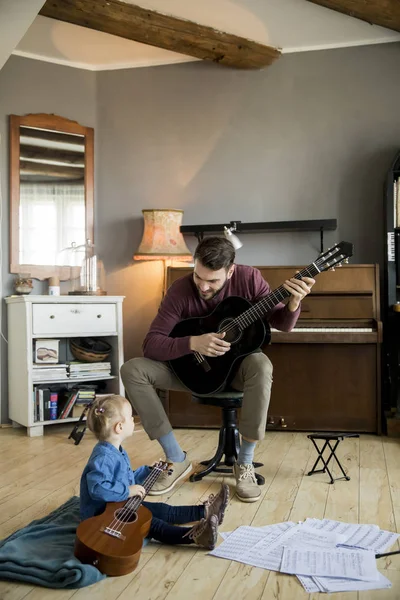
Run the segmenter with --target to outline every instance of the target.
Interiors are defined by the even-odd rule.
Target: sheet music
[[[399,534],[379,529],[378,525],[348,523],[327,519],[309,519],[302,523],[287,522],[261,527],[240,527],[233,532],[220,533],[224,539],[223,543],[209,554],[262,568],[296,575],[299,581],[308,593],[326,593],[386,589],[391,588],[391,582],[377,571],[375,554],[386,551],[399,538]]]
[[[321,591],[331,593],[335,592],[358,591],[363,591],[379,589],[390,589],[392,586],[391,582],[385,576],[378,572],[378,581],[364,581],[347,579],[323,577],[315,577],[311,578],[314,584],[319,585],[321,589]]]
[[[260,529],[248,526],[241,526],[233,532],[231,532],[226,540],[216,548],[209,553],[211,555],[226,559],[238,561],[240,562],[242,558],[252,546],[265,536],[265,531]]]
[[[285,547],[282,558],[281,571],[289,574],[319,576],[324,577],[338,577],[366,581],[378,581],[379,575],[376,566],[376,561],[374,551],[339,549],[327,550],[321,549],[317,551],[310,549],[304,549],[297,547]]]
[[[323,591],[322,590],[316,582],[315,582],[313,577],[309,576],[304,576],[298,575],[297,578],[303,586],[306,592],[311,593],[317,593],[321,591]]]
[[[272,570],[279,571],[281,565],[284,546],[310,546],[314,548],[330,548],[335,547],[337,540],[337,535],[330,532],[319,532],[308,528],[303,525],[297,525],[283,533],[274,540],[263,538],[243,557],[242,561],[250,565]]]
[[[271,544],[283,533],[291,528],[296,527],[295,523],[290,522],[286,522],[259,528],[253,527],[241,526],[233,532],[228,533],[227,537],[223,543],[209,553],[210,555],[246,563],[251,564],[243,560],[251,549],[261,540],[265,540],[265,543]]]
[[[371,529],[371,526],[365,525],[363,530],[361,530],[346,541],[343,545],[350,547],[356,547],[374,551],[376,553],[384,552],[386,549],[391,547],[398,538],[400,534],[390,532],[383,530],[379,530]]]
[[[283,523],[275,524],[271,525],[263,526],[255,528],[253,529],[263,530],[265,531],[272,530],[272,528],[276,528],[280,530],[282,532],[286,530],[289,526],[293,526],[296,524],[292,522],[285,522]],[[228,538],[233,532],[222,532],[218,531],[219,534],[224,540]]]
[[[369,530],[379,532],[380,530],[378,526],[374,525],[368,525],[348,523],[327,519],[320,520],[318,519],[311,519],[309,518],[303,523],[309,527],[325,531],[330,531],[335,532],[343,536],[343,540],[341,543],[347,543],[348,539],[356,535],[361,531],[365,533],[367,530],[364,528],[369,528]]]
[[[379,572],[379,579],[375,582],[369,582],[340,578],[321,577],[301,576],[296,576],[302,585],[306,592],[311,593],[325,592],[326,593],[360,591],[365,591],[379,589],[390,589],[392,586],[391,581]]]
[[[315,529],[327,531],[334,531],[344,536],[344,540],[339,542],[340,545],[348,547],[357,547],[369,550],[373,550],[377,553],[383,552],[392,546],[398,538],[400,534],[381,530],[378,526],[369,524],[352,524],[326,519],[321,520],[317,519],[307,519],[303,524]]]

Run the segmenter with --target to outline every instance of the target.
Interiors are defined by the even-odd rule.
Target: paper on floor
[[[308,593],[384,589],[392,587],[390,581],[376,570],[375,553],[384,552],[395,542],[399,534],[381,530],[377,525],[362,525],[325,519],[308,519],[303,523],[297,524],[290,522],[256,528],[252,527],[242,527],[233,532],[221,533],[224,542],[210,554],[275,571],[281,570],[284,550],[286,548],[292,551],[311,551],[320,556],[322,550],[330,552],[353,552],[353,563],[346,558],[346,564],[341,566],[346,576],[339,576],[336,569],[335,576],[329,576],[329,569],[322,575],[303,575],[296,573],[299,581]],[[372,557],[372,563],[367,563],[368,569],[372,565],[369,573],[374,573],[375,581],[351,578],[357,573],[357,562],[367,549]],[[360,564],[358,564],[358,578],[360,575]],[[365,569],[361,572],[365,577]],[[230,538],[232,543],[228,543]]]
[[[337,549],[328,550],[322,549],[317,550],[292,547],[285,547],[283,553],[281,567],[281,572],[299,575],[306,575],[326,577],[336,577],[366,581],[378,581],[379,577],[379,573],[376,566],[375,552],[363,550]]]

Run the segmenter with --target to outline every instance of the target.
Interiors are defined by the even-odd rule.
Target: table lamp
[[[163,296],[165,295],[167,282],[167,261],[174,259],[181,261],[190,262],[193,258],[188,248],[180,231],[180,227],[183,215],[183,210],[173,209],[142,209],[144,220],[144,227],[143,236],[139,247],[134,256],[134,260],[162,260],[164,264]]]

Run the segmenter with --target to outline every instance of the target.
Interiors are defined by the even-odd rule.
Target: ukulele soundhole
[[[223,339],[231,344],[236,343],[242,338],[243,332],[234,322],[234,318],[225,318],[220,324],[218,330],[219,332],[226,331],[226,335]]]
[[[137,518],[137,513],[132,511],[132,510],[124,508],[122,508],[117,510],[114,514],[115,518],[119,520],[121,522],[128,523],[132,523],[136,521],[138,517]]]

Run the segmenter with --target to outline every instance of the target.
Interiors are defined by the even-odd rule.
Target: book
[[[43,420],[45,421],[50,420],[50,412],[51,414],[50,407],[50,389],[48,388],[42,388],[43,400]]]
[[[39,407],[39,416],[38,420],[40,421],[44,421],[44,406],[43,389],[39,388],[38,387],[37,392],[39,399],[39,403],[38,401]]]
[[[58,393],[51,390],[50,395],[50,420],[57,420],[58,406]]]
[[[64,419],[68,417],[77,398],[79,393],[79,390],[72,390],[72,391],[67,398],[67,400],[59,416],[59,419]]]

